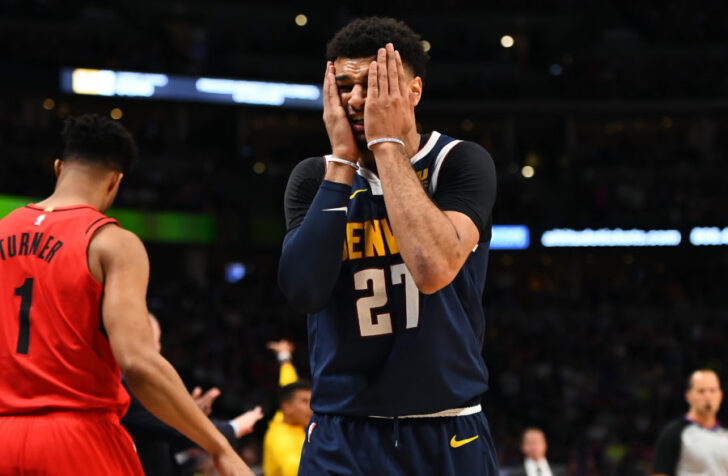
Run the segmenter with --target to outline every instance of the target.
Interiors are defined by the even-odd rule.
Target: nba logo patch
[[[308,429],[308,433],[307,438],[308,443],[310,443],[311,435],[316,425],[316,422],[312,422],[309,427]]]
[[[36,226],[40,226],[44,219],[45,219],[46,215],[45,214],[41,214],[43,215],[38,216],[34,224]]]

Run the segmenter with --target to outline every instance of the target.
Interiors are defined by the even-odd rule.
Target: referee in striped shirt
[[[690,476],[694,475],[709,476],[728,476],[728,430],[718,422],[717,417],[722,398],[722,392],[718,375],[714,370],[702,369],[692,373],[688,381],[685,397],[689,407],[687,414],[670,422],[661,432],[655,448],[653,470],[653,476]]]

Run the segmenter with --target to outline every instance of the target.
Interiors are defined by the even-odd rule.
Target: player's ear
[[[417,76],[410,80],[409,85],[410,98],[412,102],[415,107],[417,106],[421,99],[423,86],[422,79],[418,76]]]
[[[54,171],[56,177],[57,179],[60,175],[62,168],[63,163],[61,159],[60,158],[56,158],[53,165]]]
[[[120,172],[114,172],[112,176],[112,180],[110,182],[108,191],[110,192],[113,190],[118,189],[119,186],[124,174]]]

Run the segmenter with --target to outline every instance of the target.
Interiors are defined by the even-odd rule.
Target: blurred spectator
[[[720,425],[716,417],[722,400],[722,392],[718,376],[713,370],[704,369],[693,372],[689,379],[685,396],[689,409],[687,414],[669,423],[661,433],[655,448],[653,474],[657,476],[687,476],[691,475],[718,476],[728,475],[728,429]]]
[[[149,413],[123,383],[131,398],[129,409],[121,421],[122,424],[132,437],[145,474],[163,476],[180,474],[180,464],[187,460],[189,456],[177,454],[197,446],[177,431]],[[261,407],[257,407],[252,410],[243,413],[231,420],[222,420],[211,417],[212,422],[234,447],[238,438],[253,431],[254,424],[263,417]],[[211,413],[213,401],[220,395],[219,389],[213,388],[203,394],[200,388],[196,387],[191,394],[202,411],[207,415]],[[157,349],[161,351],[161,328],[156,318],[150,312],[149,316]]]
[[[540,429],[536,427],[529,427],[523,431],[521,439],[521,450],[524,456],[523,464],[509,469],[503,469],[504,476],[566,476],[566,469],[562,466],[554,465],[550,465],[546,457],[547,447],[547,443],[544,432]]]
[[[275,351],[281,366],[279,381],[281,386],[280,393],[280,409],[271,421],[264,439],[263,450],[263,467],[265,476],[294,476],[298,474],[301,452],[305,438],[305,429],[312,415],[312,411],[310,407],[311,387],[309,383],[298,380],[295,369],[290,361],[294,347],[292,343],[284,340],[269,343],[268,348]]]

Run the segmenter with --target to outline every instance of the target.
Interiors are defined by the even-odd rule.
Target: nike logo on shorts
[[[450,446],[453,448],[457,448],[465,445],[477,439],[479,435],[476,435],[473,437],[461,440],[456,440],[457,436],[458,435],[454,435],[450,441]]]

